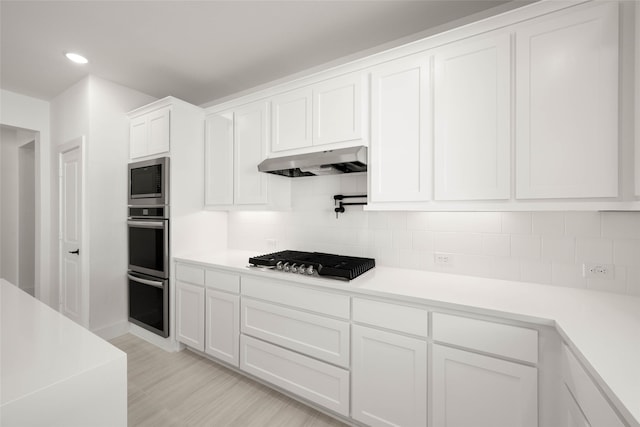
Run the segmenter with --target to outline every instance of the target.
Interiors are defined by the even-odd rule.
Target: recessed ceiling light
[[[84,64],[88,63],[88,61],[84,56],[74,53],[69,52],[64,55],[70,60],[76,63],[80,64]]]

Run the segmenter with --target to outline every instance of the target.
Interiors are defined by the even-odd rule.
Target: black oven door
[[[154,220],[150,219],[139,220],[130,218],[127,222],[128,226],[128,234],[129,258],[128,266],[129,270],[165,279],[169,277],[169,224],[168,220],[158,219]]]
[[[165,338],[169,336],[169,298],[168,279],[161,279],[136,273],[128,272],[128,279],[129,301],[129,321],[137,325]]]

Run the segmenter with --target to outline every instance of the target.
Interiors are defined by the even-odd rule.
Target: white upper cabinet
[[[516,33],[516,173],[517,199],[562,198],[594,198],[618,196],[618,6],[615,2],[604,2],[574,11],[561,12],[554,16],[545,16],[530,21],[518,27]]]
[[[313,85],[313,144],[318,145],[365,139],[365,133],[366,113],[364,96],[366,93],[364,75],[360,73],[354,73],[338,77]]]
[[[312,92],[310,88],[304,88],[302,89],[289,92],[276,96],[271,100],[272,106],[272,117],[271,115],[272,127],[271,151],[276,152],[300,148],[308,147],[312,145]]]
[[[435,200],[484,200],[509,199],[510,195],[511,67],[510,33],[501,33],[469,39],[446,45],[434,51],[434,103],[435,125],[434,152]]]
[[[429,59],[427,55],[420,54],[392,61],[371,69],[371,134],[369,175],[370,181],[370,202],[425,201],[431,199],[432,125],[430,106],[431,93]]]
[[[233,124],[233,113],[229,112],[214,115],[207,117],[205,124],[205,205],[233,205],[233,164],[234,154],[233,147],[234,143]]]
[[[267,204],[267,175],[258,171],[257,167],[260,162],[266,158],[266,149],[269,138],[269,104],[264,101],[259,101],[235,110],[234,117],[234,195],[236,204]]]
[[[170,122],[171,114],[169,106],[131,119],[130,126],[130,158],[133,159],[169,152],[170,148]]]

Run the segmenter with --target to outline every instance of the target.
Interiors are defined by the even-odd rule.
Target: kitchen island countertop
[[[469,312],[542,325],[553,326],[590,367],[591,372],[618,409],[633,426],[640,426],[640,297],[572,288],[513,281],[378,266],[350,282],[303,276],[248,266],[248,258],[257,254],[249,251],[228,250],[218,252],[193,254],[176,257],[176,261],[190,262],[235,272],[330,289],[386,298]]]

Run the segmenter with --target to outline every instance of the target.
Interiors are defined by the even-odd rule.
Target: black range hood
[[[266,159],[258,165],[258,171],[289,177],[297,177],[327,175],[347,173],[363,172],[367,172],[367,147],[363,146],[346,148],[273,158]]]

